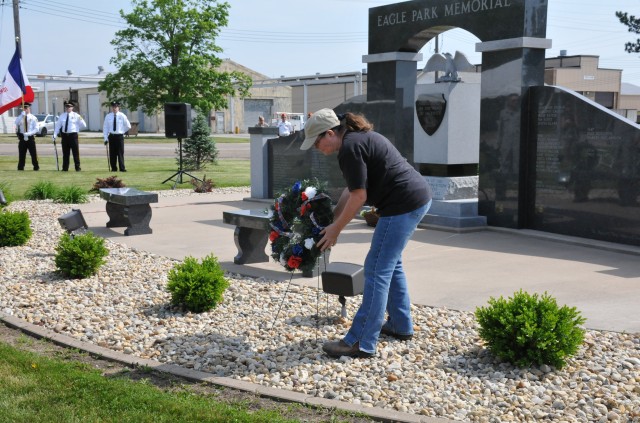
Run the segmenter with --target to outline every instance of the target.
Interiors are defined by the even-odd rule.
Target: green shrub
[[[101,188],[123,188],[126,186],[115,174],[106,178],[96,178],[96,181],[93,186],[90,192],[98,193]]]
[[[224,278],[224,271],[220,266],[216,257],[210,255],[202,259],[201,265],[194,257],[186,257],[182,263],[174,266],[170,271],[168,275],[168,289],[172,296],[172,304],[176,305],[180,305],[193,312],[200,312],[207,311],[213,308],[222,301],[222,294],[229,285],[228,280]]]
[[[586,321],[575,308],[564,306],[559,308],[555,300],[546,293],[539,298],[537,294],[531,295],[521,290],[507,300],[501,297],[497,300],[492,297],[489,301],[489,306],[476,308],[475,316],[480,326],[479,334],[494,354],[500,358],[523,367],[532,365],[550,364],[559,369],[565,365],[565,358],[575,354],[584,337],[584,329],[578,327]]]
[[[18,246],[23,245],[32,237],[32,231],[30,225],[30,219],[28,213],[25,211],[18,212],[0,211],[0,247],[11,246]]]
[[[41,200],[52,199],[55,197],[57,190],[56,186],[50,181],[42,181],[33,185],[26,191],[25,196],[28,200]]]
[[[204,169],[208,163],[216,164],[218,153],[215,141],[210,135],[211,130],[209,126],[207,117],[203,114],[197,114],[193,122],[192,131],[191,136],[183,141],[182,146],[183,151],[182,158],[182,165],[185,170],[199,170]],[[180,166],[179,151],[176,149],[177,156],[176,163]]]
[[[96,236],[90,232],[72,236],[67,233],[63,234],[56,248],[55,264],[57,268],[64,276],[77,279],[88,277],[94,275],[105,262],[104,257],[106,257],[109,251],[104,245],[104,239]]]
[[[88,198],[87,194],[84,190],[77,186],[68,186],[58,189],[54,196],[54,201],[58,203],[73,204],[82,204],[87,202]]]

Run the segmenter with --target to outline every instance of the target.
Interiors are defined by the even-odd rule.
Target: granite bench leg
[[[152,230],[149,226],[152,214],[151,208],[149,204],[142,204],[126,206],[110,202],[106,202],[106,212],[110,219],[107,223],[107,227],[126,227],[124,234],[127,236],[132,235],[151,234]]]
[[[242,264],[268,262],[270,257],[266,255],[265,250],[268,239],[268,232],[262,229],[258,229],[236,226],[234,233],[234,239],[238,252],[234,259],[234,264]]]

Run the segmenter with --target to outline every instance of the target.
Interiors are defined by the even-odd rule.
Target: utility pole
[[[439,43],[439,35],[436,35],[435,46],[435,53],[439,53],[440,52]],[[435,71],[434,76],[434,82],[436,82],[438,81],[439,73],[438,71]]]
[[[20,58],[21,56],[22,58],[21,49],[20,26],[19,15],[19,0],[13,0],[13,6],[14,28],[14,32]]]

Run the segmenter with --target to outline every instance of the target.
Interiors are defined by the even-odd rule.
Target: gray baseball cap
[[[340,125],[340,121],[335,113],[332,109],[326,108],[313,113],[309,120],[305,123],[304,128],[305,138],[300,148],[302,150],[306,150],[313,146],[318,135],[330,129]]]

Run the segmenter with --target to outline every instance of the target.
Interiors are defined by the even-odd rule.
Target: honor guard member
[[[19,155],[18,170],[23,171],[25,166],[26,152],[29,151],[34,171],[38,171],[39,167],[36,148],[35,135],[38,131],[37,124],[37,118],[30,113],[31,103],[23,103],[23,112],[16,118],[15,123],[17,134],[19,141]]]
[[[82,117],[77,113],[73,111],[74,104],[70,102],[65,102],[65,113],[61,114],[55,125],[53,140],[61,133],[62,141],[63,164],[62,171],[68,171],[70,153],[74,154],[73,155],[74,164],[76,172],[81,170],[78,140],[78,132],[82,129],[86,128],[86,124]]]
[[[124,161],[124,134],[132,127],[126,115],[119,111],[120,103],[116,101],[111,102],[112,113],[107,114],[104,121],[103,130],[104,141],[105,145],[109,144],[109,155],[111,171],[115,172],[119,169],[120,172],[126,172]]]

